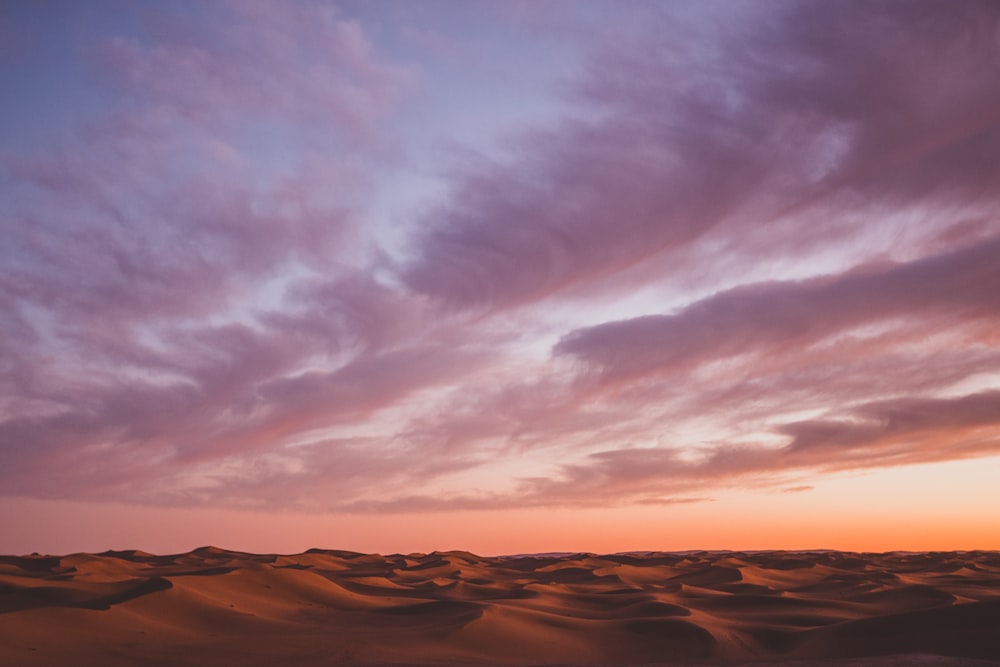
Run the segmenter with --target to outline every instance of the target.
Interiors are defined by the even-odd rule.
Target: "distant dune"
[[[0,556],[0,666],[213,665],[660,665],[689,664],[947,666],[1000,664],[1000,552],[858,554],[834,552],[707,552],[486,557],[460,552],[384,556],[314,549],[299,555],[256,555],[205,547],[182,555],[157,556],[138,551],[52,556]]]

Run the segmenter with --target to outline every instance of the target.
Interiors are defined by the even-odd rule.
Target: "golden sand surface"
[[[1000,664],[1000,552],[858,554],[838,552],[710,552],[488,557],[457,551],[387,556],[318,549],[295,555],[258,555],[205,547],[184,554],[160,556],[137,551],[59,556],[0,556],[0,666],[233,665],[692,665],[879,666],[919,665],[943,667]]]

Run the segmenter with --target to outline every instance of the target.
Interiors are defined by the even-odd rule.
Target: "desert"
[[[252,554],[206,547],[175,555],[155,555],[139,551],[109,551],[97,554],[0,556],[0,664],[13,666],[96,665],[734,665],[1000,665],[1000,552],[909,553],[781,552],[713,552],[531,555],[484,557],[462,551],[385,555],[314,549],[295,555]]]
[[[0,667],[723,667],[1000,667],[1000,0],[0,0]]]

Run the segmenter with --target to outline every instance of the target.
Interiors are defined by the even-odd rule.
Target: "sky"
[[[387,553],[461,548],[481,553],[711,549],[1000,550],[1000,128],[1000,4],[990,0],[617,2],[555,1],[119,1],[1,0],[0,22],[0,554],[134,548],[167,554],[205,545],[284,554],[317,546]]]

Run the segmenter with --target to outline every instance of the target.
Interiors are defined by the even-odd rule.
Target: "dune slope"
[[[184,554],[161,556],[135,551],[49,556],[0,556],[0,665],[78,665],[674,665],[1000,665],[1000,553],[989,552],[856,554],[832,552],[719,552],[598,555],[481,557],[463,551],[384,556],[314,549],[299,555],[256,555],[206,547]]]

